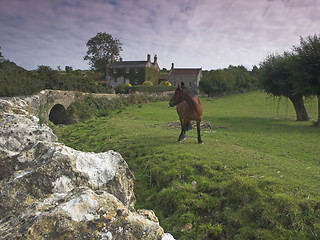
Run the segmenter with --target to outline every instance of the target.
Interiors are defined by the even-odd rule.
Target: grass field
[[[168,102],[162,102],[130,106],[122,111],[115,112],[107,117],[90,120],[85,123],[54,127],[60,141],[78,150],[100,152],[112,149],[121,153],[136,177],[135,192],[137,199],[136,208],[145,208],[154,210],[166,232],[170,232],[178,239],[320,239],[320,128],[314,127],[312,122],[295,122],[295,114],[291,103],[284,100],[279,101],[259,91],[219,98],[202,98],[204,110],[203,121],[211,124],[211,129],[206,127],[202,128],[203,145],[197,144],[196,128],[187,132],[187,139],[180,143],[176,142],[181,129],[174,122],[179,120],[175,108],[168,108]],[[317,114],[316,99],[308,99],[306,105],[309,115],[316,120]]]

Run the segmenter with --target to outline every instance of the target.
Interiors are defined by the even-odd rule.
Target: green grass
[[[260,92],[252,92],[221,98],[202,98],[204,110],[203,120],[211,123],[212,129],[202,129],[203,146],[198,144],[195,128],[187,133],[187,139],[180,143],[176,142],[181,129],[170,124],[178,119],[175,109],[168,107],[168,102],[161,102],[131,106],[120,112],[114,112],[107,117],[90,120],[85,123],[56,127],[55,129],[60,141],[78,150],[100,152],[112,149],[121,153],[136,177],[135,192],[137,199],[136,208],[145,208],[154,210],[166,232],[170,232],[178,239],[320,239],[320,233],[320,128],[313,127],[311,122],[295,122],[295,114],[291,103],[284,100],[279,102]],[[315,99],[310,99],[306,104],[309,115],[316,120],[317,114],[317,107]]]

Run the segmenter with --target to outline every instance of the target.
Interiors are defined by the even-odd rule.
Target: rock
[[[162,240],[175,240],[173,236],[171,234],[167,233],[166,232],[163,236]]]
[[[199,184],[195,181],[192,181],[192,186],[195,191],[196,189],[198,185]]]
[[[28,112],[28,101],[17,98],[0,99],[0,239],[143,239],[174,239],[170,234],[165,234],[153,212],[149,210],[134,210],[135,198],[133,190],[134,177],[125,161],[120,154],[111,150],[103,153],[88,153],[77,151],[57,142],[57,138],[49,127],[39,124],[39,119]],[[36,105],[37,97],[33,96],[29,101]]]

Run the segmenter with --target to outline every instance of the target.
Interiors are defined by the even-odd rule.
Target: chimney
[[[151,55],[149,54],[147,54],[147,62],[151,62]]]
[[[174,63],[172,63],[171,68],[172,71],[174,68]]]
[[[111,58],[111,62],[112,64],[115,60],[114,52],[113,54],[112,52]]]
[[[123,58],[120,58],[120,62],[124,61],[123,60]]]
[[[154,64],[157,64],[157,54],[155,54],[154,59]]]

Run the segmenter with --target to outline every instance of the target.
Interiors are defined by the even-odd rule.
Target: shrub
[[[144,92],[155,93],[159,93],[169,91],[174,91],[175,89],[176,88],[171,86],[155,85],[150,85],[152,86],[144,85],[134,85],[136,86],[132,86],[131,89],[134,92]]]
[[[152,96],[147,94],[143,95],[139,94],[132,94],[128,95],[124,95],[109,100],[104,98],[96,98],[91,95],[87,96],[83,99],[78,99],[80,100],[75,101],[69,106],[67,110],[68,116],[71,122],[71,123],[82,122],[92,118],[98,117],[102,117],[106,116],[111,112],[117,110],[122,110],[126,107],[133,104],[137,104],[153,102],[167,100],[166,96],[158,95],[160,96]]]
[[[115,86],[115,88],[114,89],[116,93],[120,93],[125,94],[129,93],[129,88],[130,90],[131,84],[129,83],[124,83],[126,84],[122,84]]]
[[[160,84],[160,85],[165,86],[171,86],[171,83],[168,81],[162,81]]]
[[[40,78],[38,74],[24,69],[18,66],[13,62],[8,61],[10,60],[6,60],[0,63],[0,96],[3,97],[7,96],[28,95],[34,94],[43,89],[45,89],[45,85],[44,81]]]
[[[142,85],[151,86],[153,85],[153,82],[149,81],[144,81],[142,84]]]

